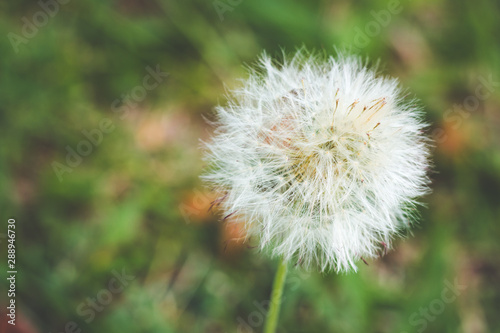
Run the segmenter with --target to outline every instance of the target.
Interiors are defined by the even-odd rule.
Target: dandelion
[[[289,60],[278,65],[265,55],[261,57],[258,67],[252,70],[240,88],[231,91],[228,104],[217,108],[216,127],[213,140],[205,145],[208,170],[202,177],[219,195],[218,205],[228,222],[243,223],[248,236],[258,238],[260,248],[281,259],[284,264],[293,260],[306,268],[313,267],[340,272],[356,271],[358,261],[376,257],[385,252],[394,236],[409,228],[416,215],[417,198],[428,192],[426,171],[429,164],[428,140],[423,134],[422,110],[412,101],[406,101],[397,80],[378,76],[376,72],[367,68],[359,58],[346,56],[324,58],[299,51]]]

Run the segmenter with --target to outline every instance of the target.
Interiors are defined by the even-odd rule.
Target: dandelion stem
[[[272,292],[271,297],[271,301],[269,307],[266,324],[264,329],[264,333],[275,333],[279,315],[281,302],[282,300],[282,295],[286,278],[287,272],[287,264],[282,258],[274,279]]]

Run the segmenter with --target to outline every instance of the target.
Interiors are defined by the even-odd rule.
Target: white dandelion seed
[[[262,56],[257,70],[252,70],[241,88],[232,91],[227,106],[217,108],[216,128],[213,140],[206,144],[206,158],[209,170],[201,177],[221,195],[217,203],[229,221],[242,221],[248,236],[257,236],[261,249],[268,249],[273,256],[278,256],[287,261],[294,260],[307,267],[317,266],[322,270],[334,269],[338,271],[356,270],[356,261],[377,256],[388,247],[393,236],[408,228],[413,220],[418,197],[428,192],[426,171],[429,164],[428,139],[421,133],[426,125],[421,121],[422,111],[412,102],[404,102],[401,88],[395,79],[380,77],[355,57],[323,58],[300,51],[291,60],[277,66],[267,55]]]

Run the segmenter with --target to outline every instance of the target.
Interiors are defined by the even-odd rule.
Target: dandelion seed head
[[[252,70],[240,88],[231,91],[228,105],[217,107],[216,127],[213,139],[205,145],[208,168],[202,178],[225,198],[219,203],[224,216],[232,214],[242,221],[249,236],[257,236],[261,248],[287,260],[300,260],[302,266],[346,272],[357,268],[356,263],[363,258],[373,258],[390,246],[391,239],[409,227],[414,218],[417,198],[428,192],[426,170],[429,164],[428,140],[421,132],[426,126],[422,121],[422,112],[413,102],[402,100],[402,89],[395,79],[378,76],[375,71],[367,69],[360,59],[346,56],[323,58],[300,51],[289,60],[278,65],[265,55],[261,57],[258,67]]]

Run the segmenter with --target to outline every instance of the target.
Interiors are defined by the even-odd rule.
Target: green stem
[[[284,286],[286,278],[287,270],[287,263],[282,259],[280,262],[278,269],[276,273],[273,285],[271,300],[269,307],[266,324],[264,328],[264,333],[275,333],[279,315],[282,296]]]

